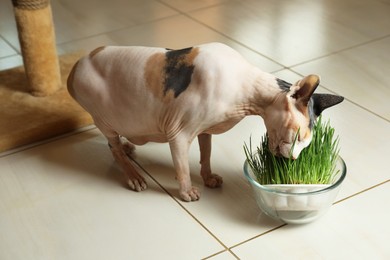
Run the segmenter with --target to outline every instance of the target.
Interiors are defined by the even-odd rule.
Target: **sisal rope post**
[[[18,32],[19,40],[26,74],[29,84],[29,92],[35,96],[46,96],[51,94],[58,90],[61,86],[61,77],[59,63],[56,48],[55,34],[54,29],[51,9],[50,0],[12,0]]]

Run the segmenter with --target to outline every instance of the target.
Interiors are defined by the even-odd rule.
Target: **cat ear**
[[[319,116],[322,112],[325,109],[338,104],[342,102],[344,99],[344,97],[336,95],[328,94],[317,94],[317,93],[312,95],[313,107],[313,111],[316,116]]]
[[[300,103],[306,107],[308,103],[316,88],[318,87],[320,80],[319,76],[315,75],[308,75],[296,83],[295,85],[300,87],[298,89],[291,97],[294,98]]]

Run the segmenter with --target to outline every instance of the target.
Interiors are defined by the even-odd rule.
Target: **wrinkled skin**
[[[147,184],[129,157],[135,145],[142,145],[148,142],[168,142],[176,172],[176,178],[179,183],[179,195],[185,201],[194,201],[200,199],[200,191],[192,185],[189,171],[188,152],[191,143],[197,136],[201,154],[201,175],[206,186],[213,188],[218,187],[222,184],[222,178],[212,172],[210,164],[211,144],[211,136],[227,131],[248,115],[258,115],[263,117],[270,139],[270,147],[273,152],[287,157],[296,132],[300,129],[298,143],[292,154],[297,158],[301,150],[311,142],[311,123],[323,108],[334,104],[318,105],[312,95],[319,82],[318,76],[311,75],[292,85],[278,79],[274,76],[251,65],[239,54],[228,46],[218,43],[210,43],[180,50],[169,50],[162,48],[136,47],[116,47],[112,46],[98,48],[76,63],[68,79],[68,90],[77,102],[91,114],[96,125],[107,139],[114,157],[128,178],[129,187],[137,192],[146,189]],[[122,136],[128,140],[123,141]]]

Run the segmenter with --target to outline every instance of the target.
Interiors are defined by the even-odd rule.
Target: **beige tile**
[[[390,179],[386,159],[390,128],[388,104],[387,71],[389,56],[390,5],[388,0],[363,1],[359,0],[326,1],[204,0],[194,1],[160,0],[99,1],[52,0],[59,54],[83,50],[88,51],[100,45],[141,45],[180,48],[213,41],[223,42],[235,48],[254,64],[266,71],[277,71],[277,76],[293,83],[302,77],[290,70],[278,71],[283,67],[309,61],[291,69],[301,74],[317,73],[322,76],[322,86],[316,92],[338,92],[356,104],[345,102],[324,112],[324,117],[329,118],[341,140],[341,155],[347,163],[348,173],[337,200],[364,191],[333,206],[328,213],[316,222],[302,226],[287,226],[271,231],[282,224],[267,217],[258,209],[242,171],[244,156],[242,146],[251,136],[255,144],[266,131],[261,117],[249,117],[227,133],[213,137],[212,167],[225,180],[220,189],[205,189],[199,175],[199,152],[196,141],[190,148],[190,161],[193,183],[202,190],[202,200],[192,203],[178,203],[166,194],[165,190],[177,198],[178,192],[168,144],[149,144],[137,148],[138,160],[164,188],[164,190],[144,173],[150,188],[140,193],[129,191],[123,184],[124,178],[110,153],[103,136],[96,129],[9,155],[0,154],[0,259],[198,259],[215,255],[210,259],[236,259],[217,240],[230,247],[259,236],[255,239],[233,248],[233,253],[244,259],[280,259],[287,258],[332,259],[361,258],[389,259],[390,255],[388,244],[390,231],[388,222],[390,210],[384,199],[389,197],[389,182],[365,192],[364,190]],[[11,1],[0,0],[0,37],[19,52],[19,45]],[[0,70],[22,64],[21,55],[8,56],[9,47],[5,58],[0,59]],[[175,10],[190,13],[198,22],[179,14]],[[214,234],[213,238],[201,225]]]
[[[229,40],[225,42],[227,44],[236,50],[252,64],[257,67],[264,71],[272,73],[272,72],[277,71],[283,69],[283,66],[265,57],[257,52],[251,50],[243,46]]]
[[[4,70],[19,66],[23,65],[23,60],[21,56],[19,55],[12,55],[14,56],[10,56],[3,58],[0,59],[0,70]]]
[[[183,203],[184,206],[227,246],[232,246],[244,240],[263,233],[280,225],[263,215],[257,207],[248,185],[242,175],[242,165],[245,159],[242,149],[243,142],[248,142],[250,134],[255,145],[261,136],[266,132],[260,118],[253,117],[246,119],[237,126],[225,134],[214,137],[212,161],[213,170],[225,179],[222,188],[213,190],[204,187],[199,176],[199,168],[198,164],[199,158],[196,141],[191,148],[190,161],[193,183],[201,188],[202,194],[201,200],[195,203]],[[382,144],[388,142],[386,135],[390,130],[389,124],[350,103],[346,103],[323,112],[325,119],[330,118],[332,126],[336,129],[336,133],[340,136],[341,155],[346,162],[348,170],[347,177],[338,196],[337,200],[347,197],[389,179],[389,175],[383,155],[387,146]],[[178,197],[177,184],[174,178],[175,173],[171,161],[168,145],[150,144],[138,149],[138,159],[145,169],[165,187],[173,196]],[[360,120],[366,120],[372,122],[370,128],[358,128],[355,123]],[[375,137],[366,140],[367,131],[377,131]],[[320,88],[318,92],[328,92],[324,89]],[[360,147],[370,147],[370,149],[364,149]]]
[[[118,43],[105,34],[101,34],[101,35],[89,37],[84,38],[79,40],[75,40],[67,43],[58,44],[57,47],[57,51],[59,55],[63,55],[63,54],[79,52],[82,53],[88,53],[96,48],[100,46],[116,45],[120,45],[122,44]]]
[[[66,139],[62,139],[56,142],[47,144],[36,148],[17,153],[13,155],[2,158],[2,167],[9,166],[3,171],[8,171],[11,175],[14,174],[17,179],[24,180],[19,183],[21,191],[27,194],[30,200],[39,200],[40,198],[50,196],[58,191],[64,190],[78,182],[84,181],[88,179],[95,180],[105,179],[107,172],[115,172],[115,168],[111,169],[113,161],[109,153],[106,149],[106,142],[97,129],[86,133],[76,135]],[[96,152],[97,156],[87,156],[78,164],[80,154],[92,154]],[[64,146],[64,149],[58,149],[57,145]],[[85,143],[85,145],[78,146],[79,143]],[[95,163],[97,157],[100,159]]]
[[[257,206],[249,185],[244,177],[242,168],[245,157],[242,146],[244,141],[248,141],[251,134],[254,143],[258,143],[259,138],[265,131],[260,117],[248,117],[236,127],[222,135],[213,136],[212,165],[213,171],[223,177],[224,182],[221,188],[213,189],[205,188],[199,174],[200,169],[199,164],[199,151],[196,139],[193,143],[190,150],[190,158],[189,160],[193,185],[199,187],[202,193],[200,201],[189,203],[181,202],[179,198],[178,189],[178,185],[175,179],[175,174],[168,145],[166,144],[150,144],[137,148],[137,159],[143,167],[147,171],[163,185],[165,189],[178,199],[183,206],[187,209],[228,247],[232,246],[244,240],[270,230],[282,224],[274,221],[262,213]]]
[[[370,187],[387,180],[390,179],[390,175],[386,161],[387,148],[390,144],[389,134],[390,132],[390,124],[382,119],[349,102],[345,102],[324,112],[324,117],[330,119],[332,124],[340,138],[340,153],[347,165],[347,178],[338,197],[344,197]]]
[[[322,76],[322,84],[329,89],[337,92],[356,103],[379,115],[390,121],[390,107],[389,103],[390,95],[390,90],[389,86],[390,78],[389,70],[390,66],[390,36],[378,41],[377,41],[316,60],[293,68],[295,70],[303,74],[315,72]]]
[[[177,16],[166,19],[153,23],[147,24],[116,32],[110,33],[109,36],[116,41],[131,45],[138,45],[165,46],[171,48],[181,48],[185,46],[191,46],[213,40],[226,39],[225,37],[203,26],[184,16]]]
[[[191,258],[198,259],[212,255],[224,249],[219,243],[158,186],[146,176],[150,189],[141,193],[132,192],[122,185],[123,177],[113,160],[105,140],[97,131],[93,130],[0,158],[0,227],[2,231],[0,237],[0,259],[156,259]]]
[[[237,1],[189,13],[193,17],[220,32],[239,41],[265,55],[287,66],[303,62],[345,48],[389,34],[390,22],[390,6],[378,1],[366,2],[359,2],[350,0],[344,1],[312,1],[307,0],[298,2],[294,1],[283,2],[279,1]]]
[[[273,74],[277,77],[293,84],[298,81],[302,79],[302,76],[290,70],[286,69],[279,71]]]
[[[15,25],[14,18],[13,8],[12,1],[2,0],[0,0],[0,11],[1,19],[2,23],[0,23],[0,34],[3,34],[8,28],[11,23]]]
[[[233,260],[238,259],[231,253],[226,251],[222,253],[220,253],[218,254],[209,258],[206,259],[215,260]]]
[[[17,32],[16,25],[12,3],[12,1],[2,0],[0,0],[0,33],[1,37],[7,40],[7,42],[11,44],[13,48],[14,48],[19,51],[19,44]]]
[[[248,117],[231,130],[223,134],[214,136],[212,162],[213,171],[221,175],[225,179],[222,188],[213,190],[204,187],[199,174],[199,155],[196,141],[191,145],[190,160],[191,172],[194,185],[200,187],[202,194],[201,201],[194,203],[183,203],[184,206],[227,246],[232,246],[244,240],[263,233],[281,224],[271,220],[262,214],[257,207],[248,184],[243,176],[242,167],[245,157],[242,147],[244,142],[248,142],[251,135],[253,144],[259,143],[260,137],[266,132],[261,117]],[[340,136],[341,155],[346,162],[348,170],[347,177],[336,200],[345,198],[389,179],[388,168],[383,157],[386,153],[388,140],[387,135],[390,131],[390,124],[345,100],[345,102],[323,112],[324,120],[330,119],[332,125],[336,130],[336,134]],[[138,160],[145,169],[174,196],[178,198],[177,184],[174,178],[175,174],[168,145],[164,144],[149,144],[138,148]],[[276,74],[286,80],[293,82],[301,77],[289,71],[283,71]],[[361,127],[359,122],[370,122],[369,126]],[[326,89],[320,87],[317,92],[322,93],[328,93]],[[374,132],[377,134],[367,137],[367,132]]]
[[[15,50],[5,41],[0,37],[0,59],[4,57],[5,57],[17,54]]]
[[[199,44],[216,41],[225,43],[239,51],[242,55],[255,65],[266,71],[273,71],[281,69],[281,66],[262,56],[257,53],[246,48],[206,27],[199,24],[184,16],[174,16],[160,21],[139,25],[134,27],[81,40],[59,45],[59,53],[73,52],[81,49],[89,51],[101,45],[131,45],[156,46],[174,48],[182,48]]]
[[[144,1],[140,0],[124,1],[119,0],[109,1],[98,1],[90,0],[81,2],[73,0],[71,1],[52,1],[52,7],[57,39],[57,43],[61,43],[94,35],[96,35],[120,29],[140,23],[148,22],[170,16],[175,15],[177,12],[166,6],[156,1]]]
[[[319,220],[308,225],[296,226],[286,226],[234,248],[233,252],[238,255],[241,259],[257,259],[260,257],[266,259],[384,259],[390,258],[390,248],[387,243],[390,239],[390,227],[387,222],[390,217],[390,209],[389,204],[384,202],[384,198],[390,197],[390,182],[333,206],[330,212]]]
[[[204,8],[212,6],[223,3],[228,1],[230,0],[199,0],[195,1],[191,0],[164,0],[160,1],[170,6],[183,12],[185,12],[202,8]]]

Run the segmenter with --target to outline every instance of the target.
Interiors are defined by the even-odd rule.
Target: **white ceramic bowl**
[[[244,175],[248,180],[252,188],[258,205],[263,212],[272,217],[287,223],[299,224],[310,222],[320,217],[328,210],[335,200],[341,184],[345,178],[347,172],[345,163],[341,157],[339,157],[336,162],[335,173],[336,173],[332,183],[328,185],[292,185],[288,184],[284,185],[262,185],[258,183],[247,161],[244,164]]]

